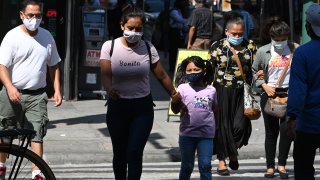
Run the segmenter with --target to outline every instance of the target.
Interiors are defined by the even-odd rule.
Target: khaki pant
[[[194,42],[191,47],[191,49],[198,50],[208,50],[210,48],[210,44],[211,40],[209,39],[196,38]]]
[[[43,138],[46,134],[46,126],[49,120],[47,113],[47,106],[48,98],[46,92],[41,93],[37,94],[21,94],[21,104],[15,104],[10,101],[7,92],[4,87],[0,92],[0,129],[18,128],[22,128],[29,129],[36,131],[36,133],[32,139],[32,141],[42,142]]]

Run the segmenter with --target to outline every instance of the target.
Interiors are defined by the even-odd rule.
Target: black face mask
[[[191,84],[197,83],[201,81],[202,81],[203,77],[203,73],[201,72],[197,73],[186,74],[187,81],[188,80]]]

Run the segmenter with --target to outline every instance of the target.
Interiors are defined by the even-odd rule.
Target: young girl
[[[172,99],[171,106],[173,113],[180,113],[181,125],[180,123],[179,143],[181,154],[181,166],[179,178],[181,180],[189,180],[193,170],[196,150],[198,157],[198,165],[201,177],[201,180],[211,179],[211,160],[214,144],[213,140],[215,132],[215,120],[213,111],[217,111],[216,89],[210,85],[212,81],[212,67],[210,62],[204,60],[197,56],[192,56],[184,60],[178,69],[177,79],[180,79],[175,82],[183,82],[187,81],[187,83],[180,84],[177,89],[180,94],[181,98]]]

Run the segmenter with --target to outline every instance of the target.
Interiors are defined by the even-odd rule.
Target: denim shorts
[[[32,141],[42,142],[45,135],[47,131],[46,126],[49,120],[48,117],[47,108],[48,98],[46,92],[39,93],[35,94],[21,94],[21,104],[14,104],[9,100],[7,92],[4,87],[0,92],[0,129],[22,128],[26,129],[30,129],[36,131],[36,134],[32,137]]]

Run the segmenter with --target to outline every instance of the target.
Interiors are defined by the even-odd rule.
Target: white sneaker
[[[44,180],[44,176],[40,170],[36,170],[32,171],[32,180]]]

